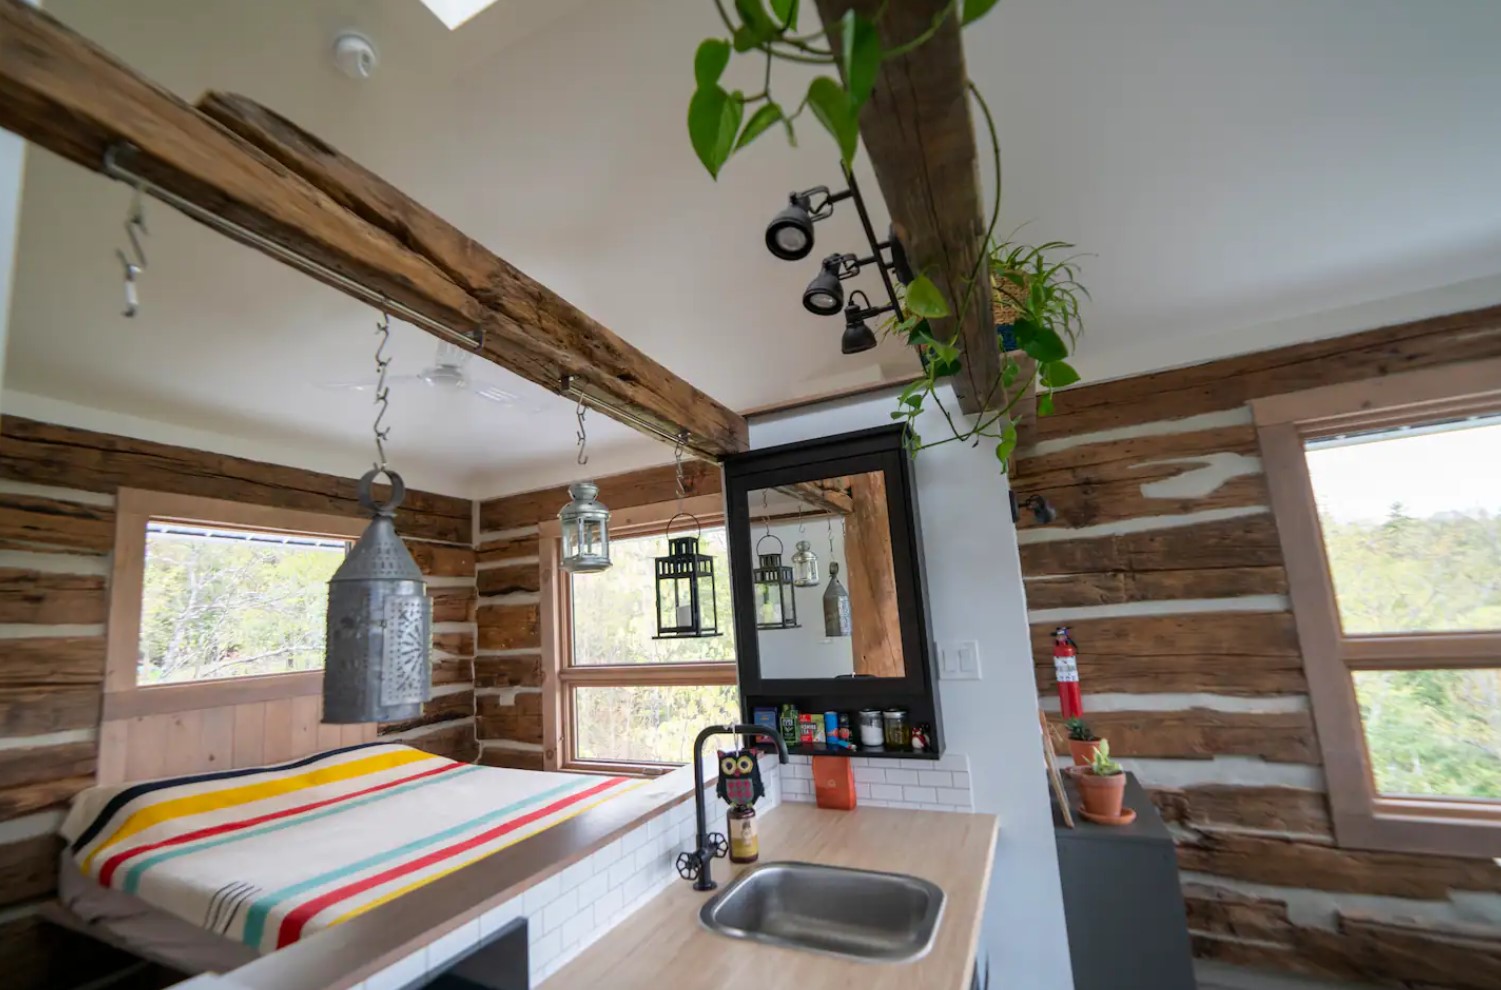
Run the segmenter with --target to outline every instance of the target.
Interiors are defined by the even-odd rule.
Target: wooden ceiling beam
[[[561,394],[564,377],[573,375],[606,414],[646,433],[689,434],[693,451],[710,459],[748,447],[745,421],[387,183],[294,126],[243,99],[211,96],[205,102],[213,118],[143,77],[53,19],[20,0],[0,0],[0,126],[94,171],[103,171],[107,148],[132,145],[131,168],[154,185],[456,331],[484,331],[483,357],[551,391]],[[347,286],[326,277],[328,284],[354,295]]]
[[[1004,392],[994,385],[1001,371],[988,269],[960,313],[968,280],[984,255],[986,226],[961,29],[956,9],[929,40],[904,56],[884,60],[872,94],[860,112],[860,132],[893,222],[914,270],[931,277],[958,316],[934,321],[934,335],[943,338],[959,330],[965,371],[952,380],[964,412],[975,413],[1004,404]],[[851,8],[877,24],[884,49],[892,49],[921,35],[953,0],[817,0],[818,11],[838,52],[838,21]]]

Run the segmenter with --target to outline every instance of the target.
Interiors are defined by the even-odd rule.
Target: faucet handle
[[[729,843],[727,838],[723,833],[711,832],[706,837],[706,850],[715,858],[725,858],[729,851]]]
[[[703,868],[702,860],[697,852],[683,852],[677,858],[675,864],[676,869],[682,879],[696,881],[699,877]]]

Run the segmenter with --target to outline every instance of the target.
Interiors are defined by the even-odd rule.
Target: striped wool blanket
[[[376,743],[334,750],[280,765],[203,774],[86,790],[76,799],[62,830],[71,856],[85,876],[265,953],[344,921],[594,807],[644,782],[627,778],[521,771],[463,764],[401,745]]]

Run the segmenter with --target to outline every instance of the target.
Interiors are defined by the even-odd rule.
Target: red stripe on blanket
[[[406,784],[424,778],[463,767],[468,765],[455,762],[347,794],[251,818],[221,824],[145,845],[133,847],[110,858],[99,873],[99,884],[108,886],[119,867],[135,857],[157,850],[252,827],[275,820],[315,810]]]
[[[523,826],[561,811],[585,799],[625,782],[629,778],[611,778],[603,782],[552,803],[520,817],[503,823],[463,841],[426,854],[419,858],[327,892],[293,909],[283,919],[278,930],[277,949],[282,948],[298,940],[307,922],[324,909],[344,899],[477,847]]]

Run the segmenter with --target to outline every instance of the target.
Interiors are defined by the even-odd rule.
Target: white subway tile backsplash
[[[576,888],[567,891],[544,907],[541,918],[541,930],[544,935],[560,927],[564,921],[576,914],[579,906]]]
[[[554,931],[541,937],[531,944],[529,952],[530,962],[534,975],[541,968],[552,962],[562,952],[561,932]],[[541,982],[535,978],[533,982]]]
[[[480,938],[480,919],[474,919],[435,940],[426,947],[425,966],[430,970],[444,967],[457,956],[473,947]]]
[[[366,990],[397,990],[418,979],[426,973],[426,950],[420,950],[366,979],[365,984]]]
[[[491,908],[480,916],[479,921],[481,938],[487,937],[524,913],[522,896],[518,895],[498,906]]]
[[[595,932],[594,914],[592,910],[587,910],[577,914],[564,923],[562,930],[562,942],[566,950],[574,948],[587,939]]]
[[[887,757],[851,757],[856,797],[860,806],[904,808],[926,810],[967,811],[974,807],[967,756],[950,753],[935,762]],[[805,802],[813,800],[815,795],[808,781],[785,773],[779,780],[779,799]]]
[[[588,906],[599,900],[602,895],[608,891],[609,887],[608,872],[595,874],[578,886],[578,900],[581,908]]]
[[[607,875],[609,886],[613,888],[621,886],[635,871],[634,860],[634,854],[624,855],[612,865]]]
[[[653,841],[635,852],[633,860],[635,870],[640,871],[650,868],[663,853],[657,843]]]
[[[562,871],[559,875],[562,890],[567,890],[577,886],[593,873],[592,864],[589,859],[585,858]]]
[[[561,876],[556,874],[530,888],[523,895],[523,912],[530,916],[538,913],[561,893]]]
[[[649,840],[648,826],[641,826],[628,833],[620,840],[623,853],[633,853]]]
[[[623,887],[616,887],[601,894],[594,904],[594,915],[597,926],[604,927],[612,924],[617,920],[624,905]]]

